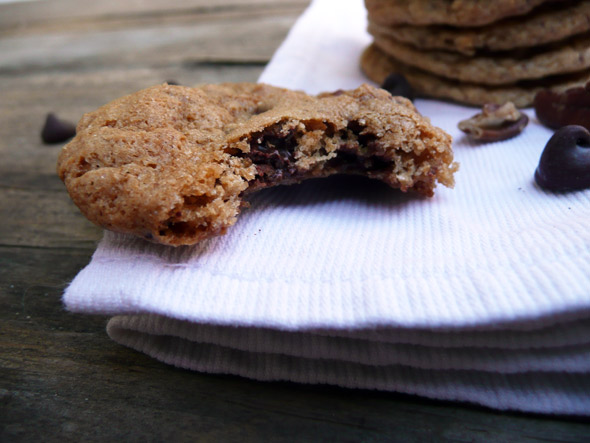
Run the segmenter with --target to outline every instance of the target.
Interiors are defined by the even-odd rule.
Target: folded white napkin
[[[170,364],[200,371],[235,374],[260,380],[280,380],[411,393],[433,398],[472,402],[495,408],[550,413],[590,415],[590,190],[559,194],[544,192],[533,181],[533,172],[550,133],[534,119],[521,136],[505,142],[478,145],[470,143],[457,129],[457,122],[475,113],[475,109],[420,99],[415,105],[435,123],[453,135],[456,158],[461,164],[455,189],[438,188],[433,199],[418,198],[360,178],[339,177],[265,190],[252,197],[251,204],[228,234],[191,247],[170,248],[107,232],[89,264],[68,287],[63,300],[70,311],[117,315],[108,323],[108,334],[115,340]],[[336,2],[317,0],[303,14],[260,78],[263,82],[312,92],[353,88],[366,81],[358,67],[359,54],[369,41],[362,1]]]

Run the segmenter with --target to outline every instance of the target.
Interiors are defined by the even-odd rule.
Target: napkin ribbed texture
[[[279,380],[403,392],[434,398],[472,402],[495,408],[590,416],[590,191],[547,193],[535,186],[532,175],[551,132],[539,125],[530,110],[531,123],[519,137],[499,143],[473,144],[457,131],[457,122],[474,114],[475,109],[433,101],[417,100],[417,109],[453,136],[456,159],[461,163],[454,190],[439,187],[431,200],[403,193],[358,177],[336,177],[258,192],[228,235],[190,247],[173,248],[150,244],[136,238],[107,232],[89,264],[68,287],[63,298],[68,309],[78,312],[112,314],[107,330],[112,339],[173,365],[205,372],[234,374],[261,380]],[[370,42],[362,1],[335,2],[316,0],[303,14],[259,80],[312,93],[355,87],[366,80],[357,68],[360,52]]]

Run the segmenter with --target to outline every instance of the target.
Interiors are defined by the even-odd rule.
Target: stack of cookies
[[[520,107],[531,106],[536,92],[546,89],[558,91],[584,84],[590,80],[590,1],[514,0],[365,0],[369,22],[369,31],[374,39],[361,58],[361,68],[370,79],[380,84],[392,72],[403,74],[414,89],[420,95],[480,106],[486,103],[502,103],[509,101]]]

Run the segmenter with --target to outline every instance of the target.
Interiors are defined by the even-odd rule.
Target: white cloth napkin
[[[68,287],[63,298],[69,311],[117,315],[108,323],[108,334],[116,341],[176,366],[207,372],[235,374],[260,380],[283,380],[410,393],[438,399],[467,401],[495,408],[548,413],[590,415],[590,190],[558,194],[545,192],[534,185],[533,172],[551,132],[539,124],[530,111],[531,123],[522,135],[508,141],[479,145],[470,143],[457,129],[457,122],[475,113],[475,109],[434,101],[418,100],[415,105],[436,124],[453,135],[456,158],[461,164],[455,189],[438,188],[433,199],[418,198],[360,178],[339,177],[265,190],[252,197],[251,204],[228,234],[191,247],[170,248],[107,232],[89,264]],[[362,1],[336,2],[317,0],[303,14],[259,80],[276,85],[314,92],[355,87],[367,81],[358,69],[358,57],[370,39],[365,31],[366,21]]]

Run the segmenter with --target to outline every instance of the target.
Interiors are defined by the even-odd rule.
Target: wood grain
[[[87,264],[102,233],[79,214],[54,172],[59,146],[42,145],[39,135],[46,113],[52,112],[75,122],[82,114],[126,93],[171,79],[187,85],[224,81],[254,81],[307,3],[303,0],[143,1],[139,2],[58,0],[0,5],[0,303],[0,441],[492,441],[583,441],[590,433],[587,423],[570,419],[506,413],[400,395],[278,383],[259,383],[235,377],[200,374],[170,367],[112,342],[105,334],[106,317],[77,315],[64,311],[60,297],[68,282]]]

